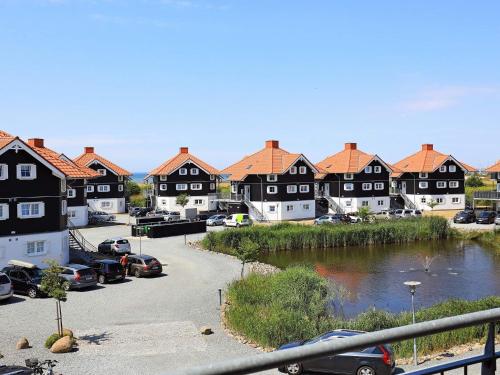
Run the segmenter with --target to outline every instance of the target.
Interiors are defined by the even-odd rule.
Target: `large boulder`
[[[203,335],[209,335],[213,334],[213,332],[211,328],[207,326],[204,326],[200,328],[200,333]]]
[[[19,350],[26,349],[30,348],[29,342],[26,337],[22,337],[17,343],[16,345],[16,349]]]
[[[67,353],[71,351],[73,347],[73,339],[69,336],[64,336],[55,342],[49,350],[53,353]]]

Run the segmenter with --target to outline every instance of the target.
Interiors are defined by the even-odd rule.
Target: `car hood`
[[[291,348],[298,347],[303,345],[305,341],[301,340],[303,341],[297,341],[286,344],[283,345],[278,348],[278,350],[288,349]]]

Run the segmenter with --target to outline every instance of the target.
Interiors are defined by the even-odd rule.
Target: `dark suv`
[[[298,375],[304,372],[313,372],[330,373],[352,375],[391,375],[395,368],[395,361],[393,352],[391,347],[386,344],[346,353],[310,360],[300,363],[294,363],[279,368],[278,371],[294,375]],[[346,338],[365,333],[360,331],[342,330],[333,330],[310,340],[306,340],[290,343],[282,346],[277,350],[283,350],[296,347]]]
[[[112,260],[105,259],[103,260],[98,260],[94,262],[91,266],[96,272],[98,276],[98,281],[101,285],[111,281],[122,280],[125,278],[125,271],[123,267],[119,262]]]
[[[472,211],[460,211],[455,215],[453,219],[454,223],[474,223],[476,220],[476,216],[474,212]]]
[[[129,275],[133,275],[136,277],[156,275],[160,274],[162,271],[162,266],[159,261],[155,258],[151,256],[147,255],[130,255],[128,258]]]
[[[40,290],[40,286],[42,277],[42,270],[34,265],[20,261],[18,266],[14,261],[2,270],[10,279],[12,284],[12,288],[16,294],[23,294],[27,295],[31,298],[34,298],[46,295]]]
[[[476,222],[478,224],[493,224],[495,221],[496,216],[496,212],[492,211],[482,211],[477,215]]]

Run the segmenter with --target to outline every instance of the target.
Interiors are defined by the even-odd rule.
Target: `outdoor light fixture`
[[[416,322],[415,316],[414,297],[416,290],[419,285],[421,285],[421,282],[417,281],[407,281],[403,283],[405,284],[404,285],[408,286],[411,296],[411,302],[412,312],[413,324],[417,323]],[[417,353],[416,338],[413,339],[414,353],[414,363],[416,367],[418,364],[417,357]]]

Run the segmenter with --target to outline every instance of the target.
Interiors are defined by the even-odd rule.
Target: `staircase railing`
[[[73,224],[70,220],[68,220],[68,224],[70,239],[71,243],[71,239],[77,243],[81,250],[92,252],[97,252],[98,250],[96,246],[95,246],[87,240],[84,236]]]
[[[243,201],[247,206],[249,209],[253,210],[253,212],[256,217],[257,221],[265,221],[266,219],[262,212],[252,203],[246,195],[243,196]]]
[[[404,202],[405,208],[410,209],[417,209],[417,207],[415,203],[399,188],[394,187],[392,188],[391,189],[391,194],[395,194],[400,196],[403,200]]]
[[[324,198],[327,200],[329,204],[329,206],[335,213],[344,214],[344,211],[342,207],[329,195],[326,195],[325,193]]]

